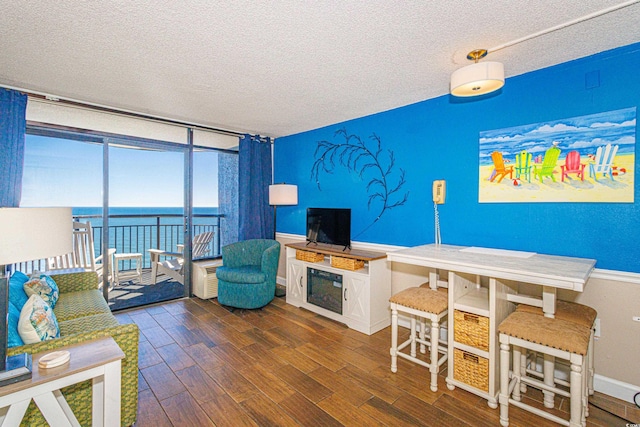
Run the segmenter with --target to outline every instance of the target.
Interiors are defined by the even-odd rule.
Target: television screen
[[[351,209],[343,208],[307,208],[307,225],[306,230],[307,236],[307,241],[311,243],[324,243],[343,246],[350,247],[351,219]]]

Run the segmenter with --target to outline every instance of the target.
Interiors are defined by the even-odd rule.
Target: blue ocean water
[[[172,223],[181,224],[183,212],[183,207],[113,207],[109,209],[109,225],[131,225],[133,220],[135,224],[155,224],[156,216],[175,215],[175,218],[167,217],[163,217],[163,223],[168,220]],[[93,226],[102,226],[102,207],[72,207],[72,215],[75,217],[84,217],[90,220]],[[193,210],[194,215],[214,215],[219,214],[219,208],[215,207],[194,207]],[[111,216],[128,216],[128,218],[114,218]]]
[[[179,207],[114,207],[109,209],[109,248],[115,248],[117,253],[125,253],[138,252],[143,254],[143,267],[150,268],[149,248],[155,248],[173,252],[177,251],[177,245],[184,243],[183,222],[183,209]],[[101,207],[72,207],[72,215],[81,222],[90,222],[93,228],[94,244],[96,254],[102,253],[102,234],[103,220]],[[206,231],[212,231],[219,236],[219,217],[199,217],[195,215],[219,215],[219,209],[214,207],[194,207],[193,230],[193,235]],[[214,256],[218,255],[217,241],[214,237],[209,255]],[[126,269],[128,264],[120,267]]]

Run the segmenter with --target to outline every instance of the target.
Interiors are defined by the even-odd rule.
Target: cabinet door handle
[[[299,285],[302,289],[302,276],[300,276],[299,279]]]
[[[347,301],[347,289],[345,286],[344,291],[344,300]]]

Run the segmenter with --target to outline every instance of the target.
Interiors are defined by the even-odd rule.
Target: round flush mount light
[[[453,96],[462,97],[468,97],[481,95],[493,92],[501,88],[504,84],[504,67],[502,63],[489,61],[485,62],[479,62],[479,60],[487,55],[487,49],[479,49],[471,52],[467,55],[467,59],[474,61],[474,64],[458,69],[451,75],[450,88],[450,92]]]

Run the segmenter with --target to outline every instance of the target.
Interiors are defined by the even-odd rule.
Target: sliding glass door
[[[30,122],[27,127],[25,161],[21,206],[72,206],[75,223],[82,229],[91,228],[86,246],[100,268],[102,290],[112,309],[117,310],[189,296],[191,288],[190,280],[191,260],[219,257],[222,246],[237,240],[238,195],[237,191],[238,155],[235,147],[228,142],[229,149],[214,149],[215,143],[207,144],[203,134],[184,127],[184,142],[167,141]],[[38,264],[30,269],[47,270],[46,260],[38,260]],[[193,144],[194,135],[199,136],[200,146]]]
[[[189,296],[188,261],[189,252],[185,246],[190,232],[188,211],[189,199],[188,188],[185,184],[189,179],[188,173],[189,151],[188,147],[171,144],[125,141],[109,139],[108,150],[108,245],[107,252],[112,253],[113,273],[109,293],[109,302],[113,310],[128,308]]]

